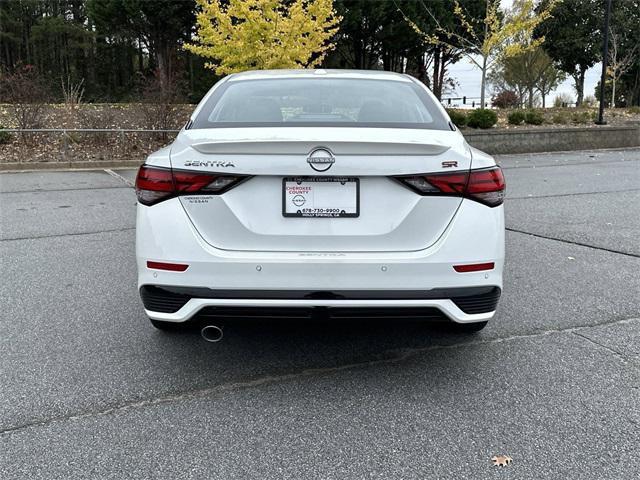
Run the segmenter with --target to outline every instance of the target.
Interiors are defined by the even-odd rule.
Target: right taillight
[[[210,194],[222,194],[248,177],[244,176],[234,176],[203,172],[178,171],[167,168],[142,165],[139,170],[136,180],[136,192],[139,203],[149,206],[170,198],[181,195]]]
[[[500,167],[497,166],[486,169],[474,170],[469,171],[469,180],[467,184],[465,195],[469,198],[473,199],[489,206],[494,207],[502,204],[504,200],[506,191],[506,186],[503,174]]]
[[[413,176],[394,177],[421,195],[458,196],[466,197],[492,207],[500,205],[504,202],[506,185],[501,167],[495,166],[489,168],[460,172],[442,173]]]

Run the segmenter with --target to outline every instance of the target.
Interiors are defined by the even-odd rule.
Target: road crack
[[[608,248],[595,246],[579,242],[538,234],[517,229],[510,227],[506,227],[506,231],[528,235],[535,237],[559,242],[588,248],[622,255],[627,256],[634,258],[640,258],[640,255],[636,254]]]
[[[622,325],[640,321],[640,317],[613,320],[592,325],[586,325],[561,329],[550,329],[528,334],[515,335],[490,339],[480,339],[473,341],[444,345],[431,345],[426,347],[391,350],[382,353],[381,357],[374,360],[364,361],[329,367],[304,369],[299,371],[277,375],[268,375],[249,380],[225,383],[207,388],[125,403],[107,409],[88,411],[72,415],[52,417],[44,420],[31,422],[18,425],[0,430],[0,436],[6,436],[18,433],[32,428],[45,427],[52,424],[118,414],[138,409],[214,396],[230,392],[298,379],[338,373],[344,371],[373,367],[373,366],[399,363],[428,352],[497,344],[514,341],[531,339],[560,334],[574,334],[580,330],[611,325]]]
[[[26,237],[20,237],[8,238],[0,239],[0,242],[16,241],[25,240],[44,239],[60,237],[75,236],[91,235],[104,233],[123,232],[128,231],[135,230],[135,227],[123,227],[125,228],[109,229],[96,231],[71,233],[56,234],[36,236]]]
[[[640,189],[636,188],[632,188],[628,189],[624,189],[606,191],[588,192],[581,192],[561,194],[549,195],[542,195],[536,196],[534,195],[522,197],[507,197],[506,200],[522,200],[550,198],[556,198],[577,196],[592,195],[605,194],[620,193],[624,193],[640,191]]]
[[[586,340],[590,343],[598,347],[606,350],[618,357],[626,364],[631,363],[631,360],[628,358],[621,352],[592,338],[577,331],[571,333]]]
[[[127,189],[129,187],[125,185],[120,185],[116,186],[90,187],[73,188],[51,189],[19,190],[21,191],[8,191],[0,192],[0,195],[17,194],[32,194],[49,193],[72,192],[86,191],[103,190]]]

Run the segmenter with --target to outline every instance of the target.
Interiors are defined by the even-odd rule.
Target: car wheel
[[[472,334],[480,331],[486,327],[489,321],[482,321],[484,322],[464,323],[455,323],[451,324],[452,330],[457,333],[466,334]]]

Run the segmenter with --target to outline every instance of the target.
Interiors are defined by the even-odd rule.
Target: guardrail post
[[[121,129],[119,133],[120,149],[121,156],[124,157],[125,149],[125,143],[124,130]]]
[[[61,161],[66,163],[67,159],[68,139],[66,130],[63,130],[62,134],[63,136],[63,143],[61,155]]]

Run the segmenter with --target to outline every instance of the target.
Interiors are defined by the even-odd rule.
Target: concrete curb
[[[492,155],[500,154],[536,153],[547,152],[623,148],[640,146],[640,126],[634,125],[614,126],[526,129],[500,130],[470,131],[466,130],[462,132],[469,144]]]
[[[27,162],[21,163],[17,162],[9,163],[0,163],[0,172],[18,172],[31,171],[54,170],[90,170],[97,169],[101,170],[106,169],[137,168],[145,161],[141,159],[139,160],[106,161],[48,162]]]

